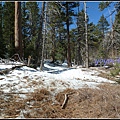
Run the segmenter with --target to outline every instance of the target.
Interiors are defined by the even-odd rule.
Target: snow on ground
[[[68,68],[64,66],[56,66],[52,64],[45,63],[43,71],[39,71],[39,68],[37,68],[38,70],[25,66],[22,67],[14,70],[12,71],[8,74],[4,75],[0,75],[0,90],[1,92],[10,93],[14,92],[15,93],[19,93],[34,92],[35,89],[39,89],[46,88],[53,93],[53,95],[66,89],[66,88],[77,89],[83,87],[90,87],[95,88],[98,84],[106,82],[114,83],[114,81],[111,81],[107,79],[100,77],[96,76],[99,74],[96,70],[94,70],[83,68]],[[0,70],[1,70],[15,66],[14,64],[10,65],[8,65],[0,64]],[[24,97],[22,93],[21,97]]]

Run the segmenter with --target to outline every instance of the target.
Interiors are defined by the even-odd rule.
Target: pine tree
[[[56,16],[57,18],[55,11],[56,13],[55,8],[56,10],[55,2],[48,2],[46,7],[48,7],[46,9],[47,11],[46,15],[47,13],[47,22],[46,20],[47,24],[47,29],[48,27],[47,32],[48,30],[47,34],[48,32],[47,36],[47,40],[49,43],[49,47],[48,47],[50,52],[48,53],[50,53],[50,57],[51,57],[53,64],[55,61],[55,48],[56,50],[55,46],[57,46],[55,44],[56,32],[55,33],[56,29],[56,23],[57,25]]]
[[[2,28],[3,33],[2,31],[3,35],[3,39],[5,46],[6,52],[5,57],[7,58],[13,56],[14,53],[15,55],[15,51],[14,38],[14,23],[15,19],[14,21],[15,17],[15,6],[14,2],[4,2],[3,7],[3,24],[2,22],[3,26]]]
[[[27,34],[26,43],[27,41],[26,48],[27,46],[26,53],[27,55],[25,56],[27,56],[31,55],[33,59],[35,59],[34,63],[37,63],[38,62],[37,59],[40,59],[39,51],[40,51],[42,50],[37,50],[36,47],[36,42],[38,38],[39,30],[40,21],[41,19],[40,20],[39,10],[38,3],[36,2],[26,2],[26,10],[27,14],[26,12],[27,22],[27,26],[26,31],[27,29]]]
[[[21,23],[22,29],[22,33],[23,47],[23,57],[24,59],[29,58],[27,57],[31,54],[29,52],[32,50],[28,49],[29,43],[30,45],[29,41],[29,37],[27,36],[29,36],[28,31],[29,26],[28,25],[28,17],[27,13],[26,2],[21,2],[21,12],[22,16]]]
[[[101,32],[102,33],[101,38],[102,36],[102,44],[101,48],[102,56],[103,58],[107,58],[108,53],[107,52],[105,45],[105,36],[107,33],[109,29],[108,26],[109,28],[109,23],[108,22],[104,16],[103,14],[100,18],[100,20],[98,22],[97,26]]]
[[[118,2],[115,7],[116,7],[117,13],[115,17],[115,20],[113,26],[114,40],[114,46],[113,44],[114,49],[116,52],[115,51],[117,58],[120,54],[120,46],[119,48],[120,44],[120,38],[119,40],[120,36],[120,18],[119,20],[120,16],[120,2]]]
[[[70,35],[69,31],[70,33],[69,28],[71,23],[72,25],[72,16],[76,15],[74,13],[73,7],[74,8],[78,6],[78,2],[61,2],[63,7],[62,9],[64,17],[64,22],[66,23],[67,37],[67,46],[68,44],[67,49],[67,57],[68,67],[71,67],[72,66],[71,61],[71,46],[70,43],[71,45],[70,39]]]
[[[97,25],[93,24],[93,22],[92,22],[88,24],[88,32],[89,46],[89,51],[90,55],[89,58],[91,62],[95,59],[99,58],[100,57],[99,54],[99,47],[102,41],[101,34],[102,34]]]
[[[77,65],[82,65],[83,63],[82,59],[85,59],[83,58],[81,57],[86,55],[82,52],[84,50],[82,50],[85,46],[85,21],[84,23],[85,19],[84,15],[85,17],[84,10],[80,10],[82,11],[79,11],[77,19],[77,49],[76,53],[77,51],[76,57],[77,55]]]
[[[0,2],[0,57],[2,58],[6,57],[4,56],[5,54],[6,49],[5,51],[5,45],[3,39],[3,27],[2,29],[3,23],[3,11],[2,2]]]
[[[107,27],[109,27],[109,23],[108,22],[102,13],[102,17],[101,15],[99,22],[98,20],[98,24],[97,24],[99,29],[102,33],[103,39],[106,32],[107,33],[109,28]]]
[[[114,24],[113,22],[112,25],[112,27],[110,32],[109,33],[106,37],[107,40],[106,45],[108,51],[109,49],[109,53],[111,50],[111,55],[110,56],[114,57],[115,55],[116,57],[119,49],[118,45],[119,47],[119,39],[117,39],[119,36],[119,31],[118,33],[119,29],[118,31],[119,27],[118,29],[119,23],[119,17],[118,19],[117,18],[117,14],[119,16],[120,6],[120,2],[115,2],[111,1],[113,2],[100,2],[99,7],[100,10],[102,11],[107,8],[111,6],[112,3],[114,5],[114,9],[111,10],[111,12],[107,17],[107,18],[112,16],[113,13],[117,12],[115,20]],[[116,18],[118,20],[116,21],[116,20]]]
[[[55,62],[57,58],[56,59],[57,51],[57,50],[59,46],[57,46],[57,42],[59,42],[60,30],[63,25],[62,24],[62,19],[59,4],[58,6],[57,2],[48,2],[47,9],[47,17],[48,15],[47,20],[47,24],[48,28],[47,26],[48,30],[47,29],[48,33],[47,40],[48,41],[50,45],[49,46],[50,50],[48,51],[50,51],[50,55],[53,63]],[[58,54],[60,55],[59,52]]]
[[[42,6],[40,16],[40,21],[38,22],[40,22],[38,27],[38,31],[37,38],[35,42],[35,52],[36,50],[35,55],[36,55],[35,58],[35,62],[38,64],[36,65],[40,64],[40,60],[42,59],[42,52],[43,38],[43,27],[44,17],[45,3],[46,2],[42,2]]]

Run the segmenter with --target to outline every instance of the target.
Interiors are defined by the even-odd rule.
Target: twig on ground
[[[61,107],[63,109],[64,109],[67,103],[68,99],[68,95],[70,95],[76,92],[71,92],[66,94],[65,93],[65,98]]]
[[[66,104],[68,100],[68,96],[69,95],[65,94],[65,99],[64,100],[61,108],[64,109]]]

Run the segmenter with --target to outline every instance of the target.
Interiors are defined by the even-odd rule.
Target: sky
[[[87,13],[90,19],[90,22],[91,20],[94,24],[98,24],[97,23],[102,15],[102,13],[105,17],[109,15],[110,14],[108,8],[104,9],[106,10],[100,11],[98,7],[99,7],[99,3],[101,2],[93,1],[95,2],[86,2],[86,4],[88,8],[87,9]],[[110,11],[114,10],[114,8],[112,4],[110,8],[109,7]],[[110,21],[110,17],[106,19],[108,20],[108,23]],[[114,18],[115,14],[112,16]],[[114,20],[115,19],[113,19],[113,20]]]
[[[102,16],[102,14],[106,17],[110,14],[110,12],[114,10],[114,4],[112,3],[109,8],[107,8],[102,11],[100,11],[98,7],[99,7],[99,3],[102,1],[86,1],[87,11],[86,9],[87,13],[87,14],[89,18],[89,23],[93,22],[96,26],[98,22],[99,21],[101,16]],[[110,23],[112,17],[112,21],[114,21],[115,16],[116,12],[110,17],[106,18],[108,22],[110,25],[111,28],[111,21]],[[84,5],[82,0],[80,3],[80,9],[84,9]],[[71,28],[74,28],[75,27],[75,23],[74,25],[71,25]]]
[[[102,1],[86,1],[87,10],[87,14],[89,17],[89,23],[93,22],[95,25],[97,24],[100,19],[100,18],[102,15],[102,14],[106,17],[111,14],[109,13],[114,10],[114,7],[115,2],[116,2],[118,1],[113,1],[114,3],[110,4],[110,7],[105,9],[102,11],[100,11],[98,7],[99,7],[99,3]],[[116,11],[112,16],[107,18],[108,23],[110,24],[110,29],[112,25],[111,24],[111,17],[113,22],[115,17]],[[74,18],[74,22],[71,26],[70,24],[70,29],[75,28],[76,28],[76,22],[74,17],[73,20]],[[84,9],[84,5],[83,2],[85,1],[80,1],[80,8],[79,6],[80,10],[83,9]],[[76,12],[77,9],[78,8],[74,9]],[[41,5],[40,3],[39,5]]]

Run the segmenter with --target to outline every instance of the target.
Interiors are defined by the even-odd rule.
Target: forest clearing
[[[73,1],[69,2],[65,1],[15,1],[11,2],[7,1],[1,1],[0,4],[0,119],[15,118],[67,118],[120,118],[120,2],[112,1],[93,2],[85,1]]]
[[[39,67],[36,69],[25,66],[19,67],[21,68],[16,68],[8,73],[0,76],[0,118],[120,118],[120,83],[114,80],[120,79],[120,74],[114,77],[110,74],[110,68],[106,69],[105,67],[97,67],[83,68],[79,66],[74,66],[70,68],[61,65],[57,66],[49,61],[47,61],[44,65],[43,71],[39,71]],[[1,70],[8,68],[9,69],[12,67],[17,66],[17,64],[22,65],[18,61],[17,63],[13,63],[6,65],[4,63],[0,64]]]

